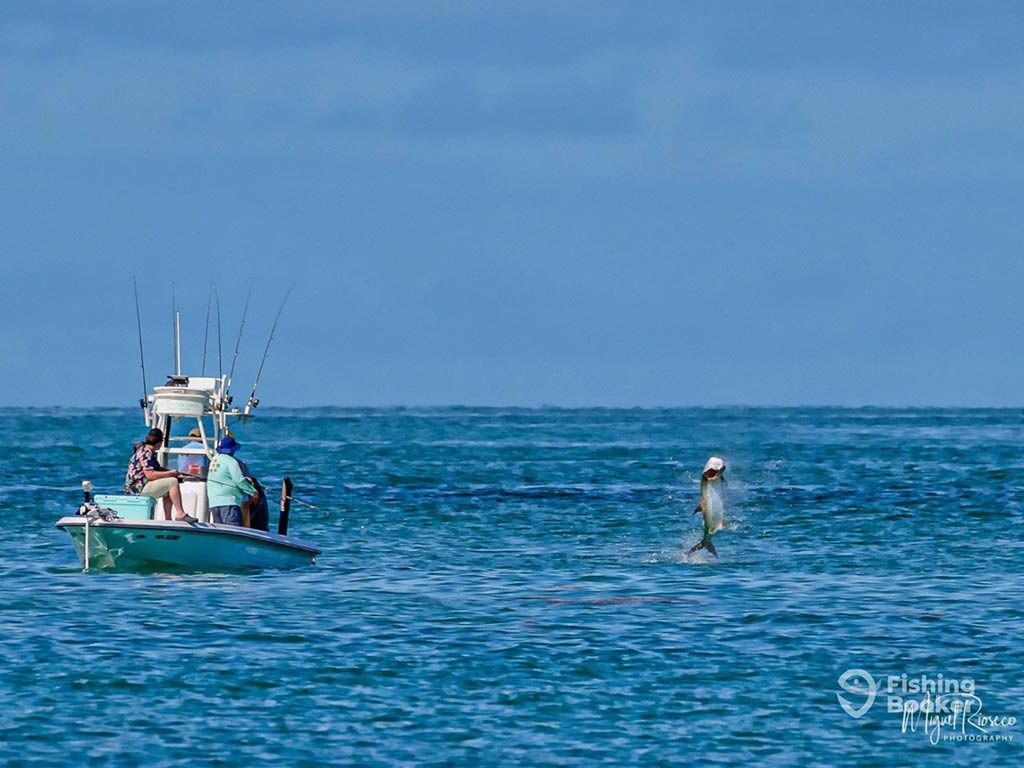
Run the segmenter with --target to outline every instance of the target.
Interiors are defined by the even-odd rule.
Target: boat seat
[[[184,480],[180,484],[182,503],[186,513],[196,518],[201,522],[210,522],[210,517],[207,492],[207,483],[199,480]]]

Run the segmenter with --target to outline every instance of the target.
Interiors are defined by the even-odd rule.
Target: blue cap
[[[232,455],[242,446],[234,440],[232,436],[225,436],[220,442],[217,447],[217,452]]]

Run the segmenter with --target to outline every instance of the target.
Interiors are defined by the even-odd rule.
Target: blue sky
[[[211,280],[221,296],[225,356],[233,350],[246,290],[255,285],[236,375],[236,393],[250,388],[281,295],[295,282],[264,373],[260,394],[267,405],[918,405],[1019,406],[1024,172],[1024,5],[1017,3],[450,2],[260,3],[6,2],[0,9],[0,239],[6,299],[0,311],[0,405],[131,405],[141,390],[131,276],[141,283],[149,384],[171,371],[171,287],[183,316],[187,368],[198,367]]]

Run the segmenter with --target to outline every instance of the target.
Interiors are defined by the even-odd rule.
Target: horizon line
[[[467,409],[500,410],[681,410],[689,409],[696,410],[738,409],[760,410],[803,409],[856,410],[1024,410],[1024,405],[907,404],[762,404],[742,403],[651,405],[578,404],[572,405],[543,403],[535,405],[509,404],[406,404],[396,403],[392,404],[368,404],[266,405],[265,409],[305,410],[328,409],[359,410],[446,410]],[[137,410],[139,405],[120,405],[100,404],[82,405],[48,404],[12,405],[0,404],[0,410],[38,410],[42,409],[73,410],[92,409],[115,410]],[[254,417],[259,413],[254,412],[249,416]]]

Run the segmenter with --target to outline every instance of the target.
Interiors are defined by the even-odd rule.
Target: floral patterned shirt
[[[146,484],[145,469],[161,471],[162,469],[157,460],[154,448],[142,442],[136,450],[129,462],[124,489],[124,493],[128,495],[139,495]]]

